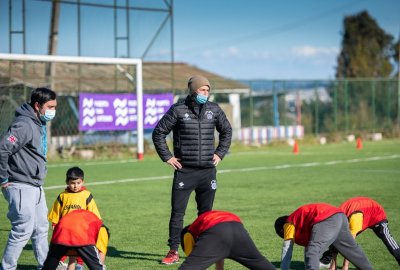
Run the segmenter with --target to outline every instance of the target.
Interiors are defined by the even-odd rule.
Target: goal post
[[[130,81],[136,85],[137,114],[137,158],[142,161],[144,153],[144,129],[143,118],[144,120],[143,111],[143,95],[142,60],[135,58],[114,58],[92,57],[68,56],[39,55],[23,54],[10,54],[0,53],[0,61],[9,61],[32,62],[57,63],[91,64],[96,65],[116,65],[119,69],[119,65],[135,66],[135,76],[133,76],[126,71],[123,72],[125,77]]]

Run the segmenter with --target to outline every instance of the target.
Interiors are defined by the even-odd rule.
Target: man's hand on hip
[[[176,170],[179,169],[183,168],[182,167],[181,163],[178,161],[180,160],[174,157],[173,157],[168,160],[166,162]]]
[[[213,162],[214,166],[217,166],[221,160],[221,159],[218,155],[214,154],[213,157]]]

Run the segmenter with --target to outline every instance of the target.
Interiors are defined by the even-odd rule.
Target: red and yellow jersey
[[[90,211],[96,215],[100,220],[101,218],[99,211],[91,193],[84,187],[78,192],[72,192],[67,189],[61,193],[59,195],[55,201],[52,208],[49,213],[48,217],[49,221],[53,223],[53,224],[57,224],[60,220],[64,216],[73,211],[81,209]]]
[[[64,216],[56,226],[55,226],[51,241],[51,243],[56,244],[72,247],[75,247],[91,245],[97,245],[101,242],[100,246],[104,245],[107,246],[108,242],[108,233],[104,235],[105,228],[101,220],[93,213],[89,211],[85,210],[75,210]],[[102,250],[99,248],[102,252],[107,250]]]
[[[241,223],[241,221],[239,217],[229,212],[223,211],[211,210],[213,211],[208,211],[202,214],[189,226],[188,230],[196,240],[200,234],[214,226],[221,223],[226,222],[237,222]]]
[[[309,241],[313,225],[326,219],[337,213],[343,212],[339,208],[328,204],[322,203],[318,203],[314,204],[310,204],[304,205],[300,207],[296,210],[288,217],[287,222],[284,226],[284,239],[286,240],[293,239],[296,244],[303,246],[307,246]]]
[[[350,228],[354,228],[352,232],[353,236],[354,235],[358,234],[368,228],[373,226],[382,221],[387,219],[386,214],[383,208],[380,204],[373,200],[369,198],[365,197],[355,197],[345,201],[341,206],[340,204],[340,209],[344,212],[349,219]],[[360,216],[362,219],[362,226],[356,226],[356,222],[360,223]],[[362,215],[356,215],[357,213],[361,213]]]

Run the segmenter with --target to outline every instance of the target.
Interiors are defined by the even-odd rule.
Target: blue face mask
[[[43,115],[40,114],[40,119],[43,121],[47,122],[53,120],[56,114],[56,110],[52,110],[48,109],[44,112],[46,113]]]
[[[201,104],[205,104],[207,102],[208,98],[208,96],[199,94],[197,94],[195,98],[196,103]]]

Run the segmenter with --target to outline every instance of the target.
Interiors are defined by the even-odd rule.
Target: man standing
[[[216,167],[226,154],[231,144],[232,128],[223,110],[215,103],[209,101],[210,85],[208,79],[199,75],[190,78],[188,82],[189,94],[184,101],[174,104],[160,120],[153,132],[152,137],[156,150],[161,159],[175,169],[172,188],[171,213],[169,225],[169,244],[170,250],[167,255],[162,261],[163,264],[172,264],[179,261],[178,249],[180,241],[180,234],[183,227],[183,219],[191,192],[195,190],[198,215],[212,209],[215,193],[217,188]],[[173,141],[174,155],[170,151],[166,142],[166,136],[173,130]],[[219,134],[218,147],[214,145],[215,140],[214,136],[215,128]]]
[[[32,91],[30,103],[25,103],[16,110],[15,117],[8,130],[0,139],[0,183],[4,197],[9,204],[7,216],[11,223],[11,229],[1,263],[1,269],[6,270],[16,269],[19,257],[25,245],[31,239],[34,252],[38,265],[38,269],[42,268],[48,252],[48,233],[47,208],[43,186],[44,181],[47,171],[46,165],[47,141],[46,122],[51,120],[55,117],[57,101],[55,92],[46,88],[38,88]]]

